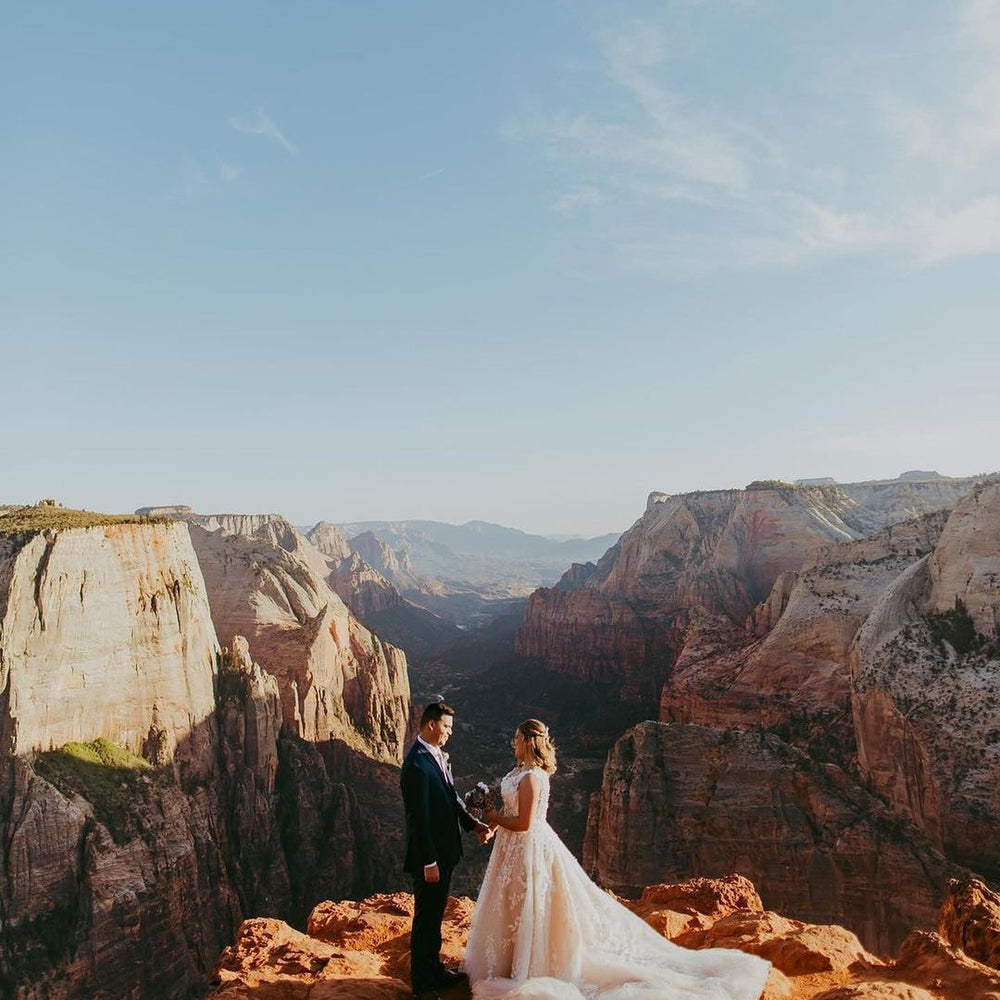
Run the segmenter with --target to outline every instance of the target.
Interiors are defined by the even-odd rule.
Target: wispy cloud
[[[230,118],[229,123],[232,128],[240,132],[251,134],[261,135],[281,145],[290,155],[296,156],[300,153],[298,146],[287,137],[263,108],[259,108],[254,114]]]
[[[992,195],[976,199],[955,210],[941,213],[930,211],[917,214],[912,221],[916,231],[919,263],[929,265],[960,257],[1000,253],[1000,197]]]
[[[1000,2],[996,0],[969,0],[960,23],[957,41],[965,56],[963,72],[955,76],[963,82],[944,107],[930,108],[914,101],[898,98],[886,100],[884,109],[888,122],[903,142],[908,155],[949,169],[970,173],[991,165],[1000,150]]]
[[[566,173],[549,206],[568,223],[585,208],[592,224],[587,235],[602,242],[602,257],[620,267],[669,272],[679,269],[745,266],[792,266],[814,258],[881,253],[922,268],[962,256],[1000,252],[1000,193],[996,180],[1000,163],[1000,0],[968,0],[937,57],[964,69],[964,86],[951,95],[934,94],[934,105],[883,92],[876,98],[856,91],[839,106],[807,108],[793,88],[769,98],[780,103],[754,113],[751,102],[717,91],[710,105],[700,93],[682,87],[700,47],[688,44],[668,20],[634,22],[597,40],[607,99],[584,110],[566,109],[506,123],[507,137],[536,145]],[[811,147],[784,120],[825,115],[846,123],[836,135],[813,134]],[[749,121],[768,122],[768,127],[750,127]],[[673,10],[694,5],[678,0]]]
[[[207,195],[214,189],[218,190],[219,184],[228,185],[236,181],[242,174],[242,167],[222,160],[216,160],[214,166],[193,158],[189,158],[184,161],[182,185],[180,191],[180,196],[185,203]]]
[[[570,189],[561,193],[552,203],[552,210],[563,215],[573,215],[584,209],[599,206],[605,201],[604,197],[598,189],[590,184],[575,185]]]
[[[225,183],[231,183],[237,179],[242,173],[242,168],[236,165],[225,162],[220,162],[218,168],[219,177]]]

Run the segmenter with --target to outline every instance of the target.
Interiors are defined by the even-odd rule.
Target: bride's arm
[[[518,785],[518,813],[514,816],[503,816],[493,810],[487,812],[486,819],[492,827],[500,826],[513,832],[523,832],[528,830],[532,824],[539,797],[538,793],[541,780],[534,774],[529,772],[520,781]]]

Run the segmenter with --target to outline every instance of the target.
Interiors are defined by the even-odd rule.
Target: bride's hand
[[[485,810],[484,819],[490,827],[495,827],[498,825],[498,821],[500,817],[500,813],[490,806]]]

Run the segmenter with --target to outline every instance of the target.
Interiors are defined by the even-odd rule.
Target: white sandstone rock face
[[[889,481],[854,484],[799,486],[774,482],[753,483],[745,489],[674,494],[650,493],[645,513],[588,573],[571,570],[555,588],[541,588],[531,596],[517,640],[518,653],[545,662],[550,668],[585,678],[610,680],[615,673],[623,679],[622,695],[649,701],[669,672],[665,665],[687,653],[688,662],[715,654],[732,641],[740,648],[775,625],[791,595],[794,577],[832,543],[846,543],[869,537],[889,527],[933,512],[951,509],[977,482],[971,478],[913,482]],[[613,644],[607,635],[606,621],[616,621]],[[748,636],[738,636],[749,617]],[[633,619],[637,623],[629,636],[624,635]]]
[[[398,590],[375,565],[362,554],[354,542],[350,542],[334,525],[324,521],[319,523],[305,535],[309,541],[326,559],[327,571],[325,577],[327,583],[345,602],[356,616],[366,621],[383,610],[403,605],[403,600]],[[392,550],[378,539],[368,533],[390,556],[395,565],[399,565]],[[382,554],[380,548],[374,548],[376,554]]]
[[[850,759],[854,733],[850,718],[850,675],[847,657],[856,632],[888,586],[908,567],[932,550],[947,517],[940,512],[889,527],[869,538],[826,545],[797,573],[780,574],[770,595],[748,618],[745,632],[719,616],[703,615],[693,618],[680,653],[662,693],[660,721],[693,722],[712,725],[776,726],[794,723],[794,741],[822,742],[837,759]]]
[[[322,520],[314,526],[307,536],[310,542],[323,554],[339,561],[351,558],[351,547],[347,538],[332,524]]]
[[[308,741],[339,740],[375,759],[397,762],[401,759],[408,717],[410,693],[405,655],[363,626],[329,585],[330,560],[279,515],[195,515],[188,518],[192,540],[203,571],[214,620],[221,643],[229,646],[236,635],[247,636],[250,656],[278,680],[284,724]]]
[[[1000,483],[989,483],[975,489],[951,513],[933,552],[900,575],[887,589],[863,625],[851,653],[853,715],[862,775],[894,806],[921,826],[949,855],[976,870],[994,875],[1000,870],[1000,853],[995,834],[1000,818],[1000,651],[995,630],[1000,611]]]
[[[1000,483],[978,485],[953,512],[929,565],[931,590],[929,602],[932,609],[941,613],[954,610],[956,598],[963,602],[978,632],[988,637],[1000,637],[1000,517]]]
[[[214,683],[218,645],[199,563],[184,524],[135,524],[123,523],[0,538],[0,693],[0,747],[16,754],[102,737],[140,754],[152,730],[169,756],[181,741],[198,743],[191,748],[197,756],[208,737],[201,731],[214,712]]]

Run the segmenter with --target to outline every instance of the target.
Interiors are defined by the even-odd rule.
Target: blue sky
[[[479,517],[536,531],[593,533],[624,528],[641,513],[647,493],[741,486],[756,478],[885,478],[916,467],[959,476],[999,468],[1000,410],[1000,0],[807,4],[766,0],[460,3],[31,3],[8,3],[0,52],[3,122],[0,330],[5,413],[0,502],[49,497],[97,510],[182,501],[200,510],[279,510],[296,522],[424,517],[458,522]]]

